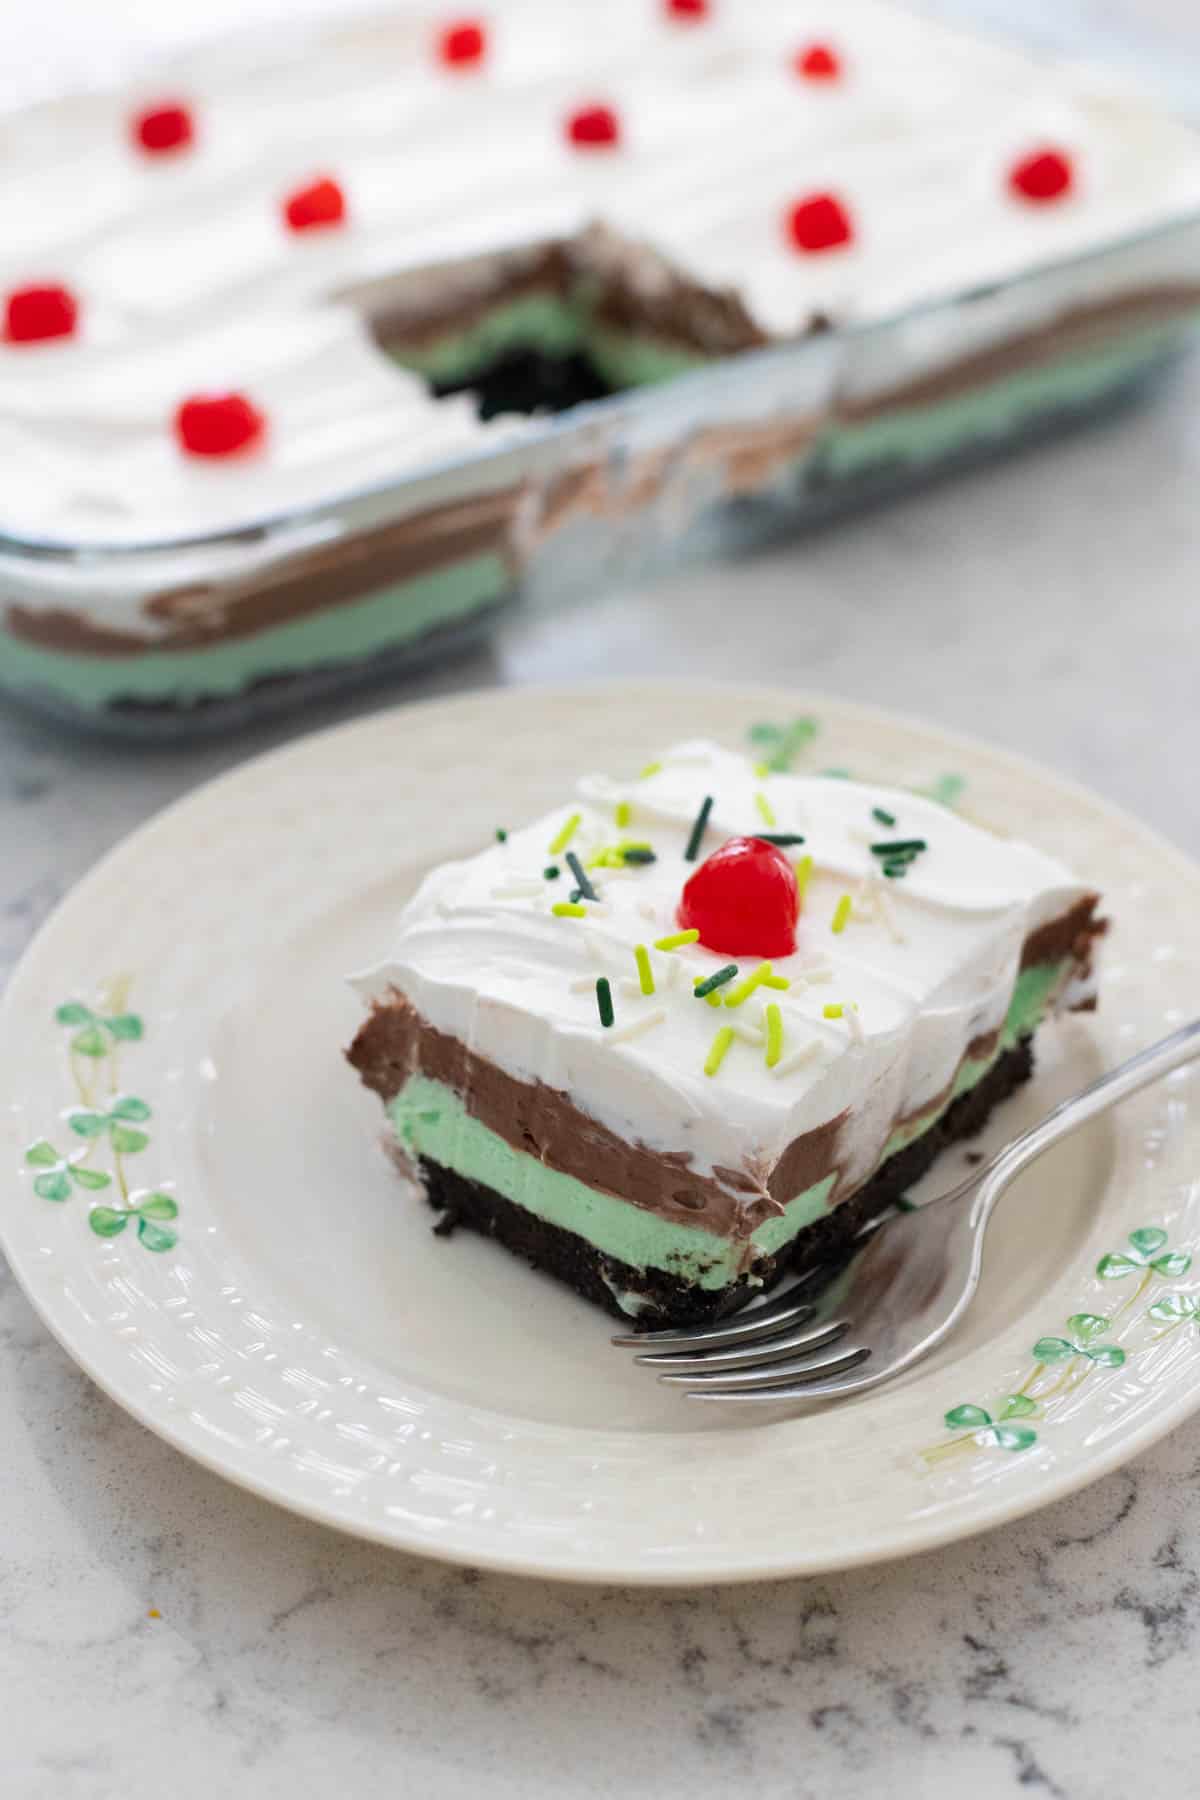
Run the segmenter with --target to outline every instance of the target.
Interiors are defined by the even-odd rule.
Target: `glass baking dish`
[[[1178,355],[1200,314],[1200,212],[1191,213],[1024,272],[858,326],[818,328],[802,340],[742,351],[663,380],[525,421],[491,443],[414,464],[404,475],[293,510],[247,519],[237,529],[122,544],[0,536],[0,693],[76,725],[125,736],[168,737],[254,718],[348,683],[420,667],[480,638],[507,607],[530,595],[551,599],[825,516],[1089,417],[1140,391]],[[387,271],[344,301],[360,307],[378,339],[390,289]]]

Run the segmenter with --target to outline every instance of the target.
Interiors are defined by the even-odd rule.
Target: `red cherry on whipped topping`
[[[614,148],[619,144],[621,132],[618,116],[612,108],[604,104],[595,104],[580,109],[569,116],[566,122],[566,133],[570,144],[586,150]]]
[[[711,12],[710,0],[665,0],[665,11],[672,17],[690,22],[707,19]]]
[[[787,219],[787,229],[790,240],[795,248],[806,254],[821,253],[850,243],[854,236],[853,222],[843,203],[834,194],[822,193],[809,196],[791,206]]]
[[[1070,157],[1055,147],[1043,147],[1019,160],[1009,171],[1008,181],[1010,189],[1022,199],[1035,204],[1044,204],[1059,200],[1071,190],[1074,180],[1074,173]]]
[[[173,152],[187,147],[193,142],[195,134],[194,119],[188,107],[181,103],[170,101],[145,110],[135,116],[131,124],[134,141],[146,153],[154,155]]]
[[[246,396],[236,393],[192,396],[182,402],[175,414],[175,432],[180,445],[190,455],[208,458],[217,458],[235,455],[255,445],[265,434],[267,420]]]
[[[347,208],[344,192],[338,182],[329,176],[323,176],[293,191],[283,202],[284,219],[289,229],[298,232],[340,225],[345,221]]]
[[[445,66],[462,69],[478,65],[484,60],[487,50],[487,33],[483,22],[475,19],[463,19],[448,24],[441,30],[438,40],[438,55]]]
[[[78,303],[69,289],[59,284],[38,284],[11,291],[5,298],[4,336],[8,342],[29,343],[73,336],[78,324]]]
[[[835,50],[826,44],[813,42],[796,53],[793,65],[797,74],[807,80],[816,82],[837,80],[842,72],[841,62]]]
[[[800,900],[794,869],[780,848],[753,837],[736,837],[727,841],[700,865],[684,887],[677,915],[680,928],[699,930],[701,945],[720,954],[772,958],[793,954]]]

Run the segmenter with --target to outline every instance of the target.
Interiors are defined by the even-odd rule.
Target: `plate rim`
[[[819,1575],[899,1560],[982,1535],[1070,1497],[1146,1451],[1200,1409],[1200,1384],[1169,1397],[1085,1460],[1058,1459],[1036,1488],[996,1498],[986,1519],[944,1514],[932,1521],[918,1517],[866,1533],[844,1552],[762,1551],[707,1564],[692,1550],[668,1567],[581,1565],[554,1551],[489,1548],[404,1529],[392,1530],[338,1511],[331,1501],[311,1498],[213,1452],[187,1432],[185,1417],[156,1411],[135,1387],[131,1392],[109,1379],[84,1335],[74,1333],[33,1279],[9,1236],[9,1204],[0,1204],[0,1243],[15,1280],[42,1324],[76,1365],[124,1412],[193,1461],[245,1491],[301,1517],[394,1550],[499,1573],[589,1585],[683,1588]],[[618,687],[624,699],[665,700],[719,692],[743,707],[838,714],[839,724],[904,729],[986,760],[1024,782],[1045,780],[1124,832],[1132,832],[1168,866],[1200,882],[1200,862],[1121,805],[1026,754],[910,714],[820,691],[756,682],[731,682],[709,677],[657,677],[634,680],[601,676],[584,680],[476,688],[373,709],[273,746],[188,789],[137,825],[95,861],[61,898],[27,944],[0,994],[0,1046],[6,1043],[19,1011],[22,984],[65,915],[86,902],[88,893],[166,821],[227,786],[252,783],[268,768],[327,742],[379,729],[390,718],[410,719],[415,714],[569,701]]]

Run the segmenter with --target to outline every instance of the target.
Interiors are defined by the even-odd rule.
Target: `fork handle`
[[[990,1204],[1017,1174],[1053,1145],[1126,1098],[1200,1056],[1200,1020],[1195,1020],[1145,1049],[1061,1103],[1040,1122],[1001,1150],[987,1168],[962,1186],[979,1187],[978,1198],[972,1211],[990,1210]]]

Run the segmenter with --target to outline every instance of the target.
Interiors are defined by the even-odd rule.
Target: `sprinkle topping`
[[[730,962],[708,977],[696,983],[693,991],[696,998],[705,998],[714,994],[716,989],[730,982],[738,973],[738,964]]]
[[[575,852],[567,851],[565,859],[576,882],[576,892],[572,895],[572,899],[583,899],[593,901],[599,901],[599,895],[584,870]]]
[[[332,176],[324,175],[295,190],[284,199],[282,211],[287,227],[295,233],[338,226],[345,223],[347,211],[345,195],[341,186]]]
[[[1062,200],[1074,187],[1074,170],[1069,154],[1057,148],[1047,145],[1020,159],[1009,171],[1008,184],[1011,192],[1020,199],[1037,206]]]
[[[195,139],[195,127],[193,115],[186,105],[177,101],[161,103],[136,114],[131,122],[131,133],[134,143],[145,153],[151,155],[169,154],[188,148]]]
[[[635,948],[634,954],[638,973],[640,990],[643,995],[650,996],[655,993],[655,984],[647,946],[639,944]]]
[[[709,18],[711,9],[710,0],[664,0],[664,8],[669,17],[686,22],[699,22]]]
[[[698,929],[686,929],[663,937],[655,941],[655,948],[664,952],[670,952],[699,941],[700,933]]]
[[[714,802],[713,796],[709,795],[703,801],[693,825],[684,853],[684,860],[692,863],[696,860]]]
[[[602,1027],[608,1028],[614,1024],[614,1012],[610,982],[607,977],[601,976],[596,981],[595,988],[598,1010]]]
[[[833,933],[840,934],[844,929],[851,915],[852,905],[852,898],[850,894],[846,893],[839,898],[832,918],[831,929]]]
[[[711,1077],[716,1075],[727,1052],[734,1039],[733,1028],[724,1025],[716,1033],[704,1065],[704,1073]]]
[[[59,284],[38,284],[11,291],[5,301],[4,337],[11,343],[29,343],[74,336],[78,322],[78,303],[69,289]]]
[[[796,53],[793,62],[794,69],[801,78],[817,83],[837,80],[842,75],[842,64],[837,52],[827,44],[815,42],[806,46]]]
[[[780,1060],[783,1048],[783,1026],[781,1010],[777,1003],[771,1002],[764,1009],[764,1021],[766,1033],[766,1044],[765,1057],[767,1068],[774,1068]]]
[[[580,812],[576,812],[570,815],[548,846],[548,852],[551,856],[560,855],[571,841],[581,822],[582,816]]]
[[[851,243],[854,237],[854,229],[850,214],[840,199],[832,193],[819,193],[802,198],[792,206],[787,216],[786,227],[789,240],[794,248],[804,254],[818,254],[841,248]]]
[[[237,393],[193,396],[182,402],[176,411],[174,423],[177,440],[186,454],[206,458],[222,458],[239,454],[255,447],[266,436],[266,418],[245,395]]]
[[[586,151],[612,150],[619,145],[621,136],[620,120],[614,109],[606,104],[596,103],[579,109],[568,116],[565,125],[567,139],[573,147]]]
[[[441,30],[437,44],[438,57],[445,66],[462,71],[477,67],[484,61],[487,51],[487,32],[482,20],[463,19],[448,24]]]

